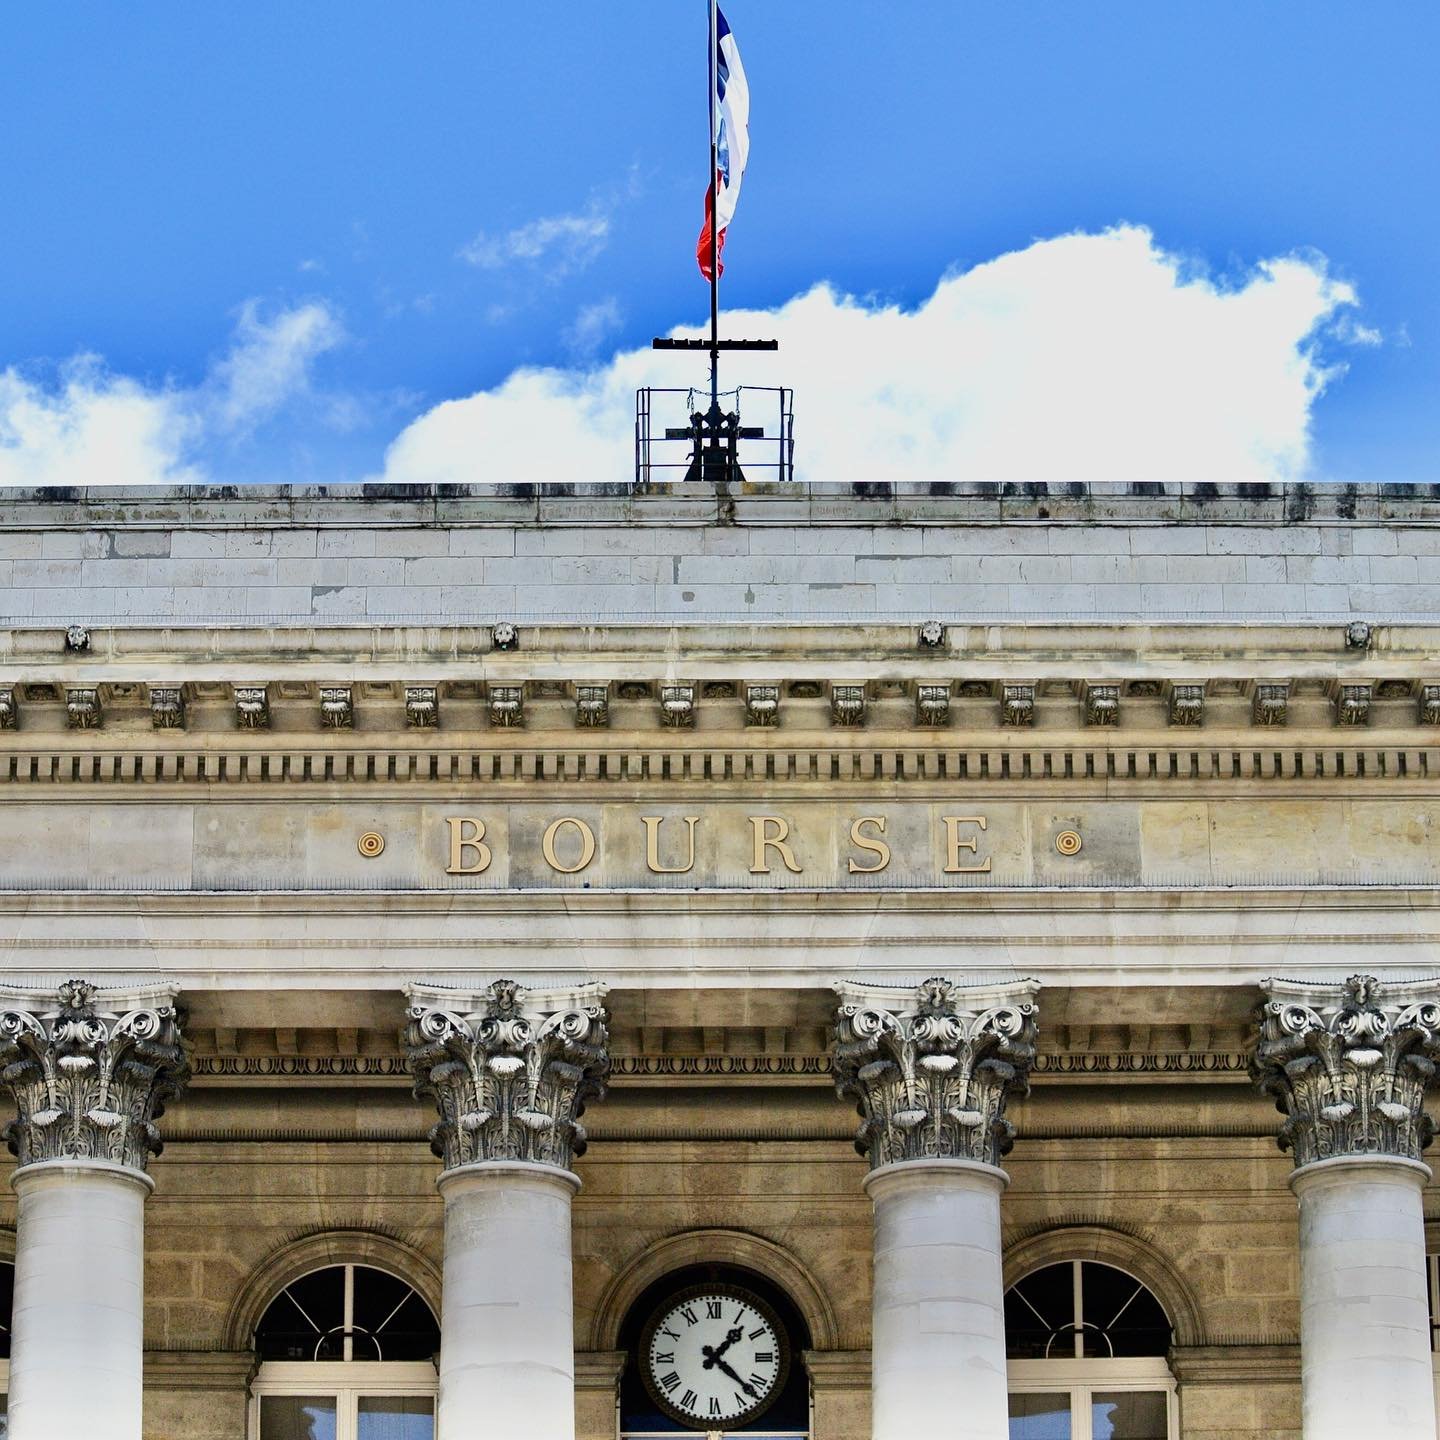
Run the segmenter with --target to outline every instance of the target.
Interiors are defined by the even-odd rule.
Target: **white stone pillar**
[[[586,1148],[581,1117],[586,1101],[603,1094],[608,1067],[606,1018],[599,985],[561,991],[527,991],[501,980],[480,994],[411,985],[406,1046],[418,1096],[434,1100],[439,1114],[431,1144],[446,1166],[438,1182],[445,1205],[445,1245],[437,1440],[478,1440],[482,1436],[575,1440],[575,1408],[571,1201],[581,1184],[569,1166]]]
[[[444,1287],[437,1426],[443,1440],[475,1434],[547,1437],[565,1440],[575,1434],[573,1291],[571,1256],[571,1199],[581,1183],[571,1171],[548,1165],[484,1162],[444,1172],[438,1184],[445,1203]]]
[[[142,1440],[144,1203],[153,1186],[143,1167],[160,1146],[155,1121],[189,1075],[172,988],[101,996],[86,982],[69,981],[54,998],[0,992],[0,1069],[17,1102],[18,1116],[9,1133],[20,1163],[11,1178],[18,1200],[8,1419],[10,1440]]]
[[[1342,1157],[1313,1163],[1294,1173],[1291,1182],[1300,1209],[1302,1405],[1305,1440],[1351,1440],[1362,1432],[1368,1440],[1433,1440],[1436,1430],[1425,1264],[1426,1257],[1422,1191],[1431,1174],[1428,1166],[1400,1158]]]
[[[12,1440],[51,1440],[62,1435],[94,1440],[141,1440],[143,1335],[144,1202],[154,1185],[144,1173],[104,1163],[53,1161],[23,1167],[13,1177],[18,1203],[8,1433]]]
[[[1003,1115],[1007,1097],[1024,1091],[1034,1052],[1037,983],[1025,980],[1003,988],[961,988],[934,978],[909,992],[842,984],[836,1032],[835,1069],[839,1091],[857,1101],[862,1122],[855,1144],[873,1166],[866,1182],[875,1220],[872,1338],[873,1440],[1006,1440],[1009,1434],[1000,1208],[1007,1177],[997,1163],[1013,1142],[1013,1128]]]
[[[1418,1159],[1433,1130],[1424,1112],[1424,1093],[1440,1056],[1440,983],[1389,986],[1369,976],[1354,976],[1342,986],[1267,980],[1254,1071],[1286,1117],[1279,1141],[1298,1161],[1290,1182],[1299,1204],[1302,1403],[1304,1440],[1435,1440],[1436,1420],[1428,1312],[1422,1191],[1432,1172]]]
[[[1009,1434],[1000,1214],[1000,1197],[1009,1181],[1000,1168],[961,1159],[901,1161],[870,1172],[865,1185],[874,1207],[874,1294],[872,1332],[874,1433],[876,1437],[932,1436],[955,1440],[997,1440]]]

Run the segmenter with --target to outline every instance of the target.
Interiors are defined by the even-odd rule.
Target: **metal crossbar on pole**
[[[703,267],[705,243],[708,239],[710,298],[710,322],[708,338],[655,338],[653,349],[671,351],[706,351],[709,358],[709,408],[690,412],[688,427],[664,425],[664,441],[687,439],[692,444],[685,479],[723,483],[744,481],[737,442],[773,439],[780,448],[776,473],[784,480],[793,476],[793,423],[787,390],[782,391],[780,432],[772,437],[763,427],[741,426],[738,402],[741,391],[721,392],[719,368],[722,352],[779,351],[778,340],[721,340],[719,323],[720,307],[719,284],[721,271],[719,214],[721,177],[720,150],[722,137],[729,141],[721,95],[720,7],[717,0],[707,0],[708,211],[699,249]],[[672,393],[647,388],[638,393],[636,419],[636,480],[647,485],[652,477],[651,446],[657,435],[651,405],[653,395]],[[722,392],[736,394],[736,413],[726,414],[721,407]]]
[[[719,299],[720,259],[718,241],[719,168],[718,149],[719,60],[718,49],[718,0],[708,0],[709,44],[708,97],[710,153],[709,176],[711,198],[709,204],[711,308],[710,354],[711,412],[718,412],[719,388]]]

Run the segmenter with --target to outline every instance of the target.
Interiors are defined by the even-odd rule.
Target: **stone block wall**
[[[279,487],[11,492],[0,507],[0,624],[241,624],[490,623],[495,620],[659,623],[883,620],[1216,621],[1295,623],[1432,621],[1440,616],[1440,487],[1172,486],[750,486],[733,493],[705,484],[639,493],[623,487]]]

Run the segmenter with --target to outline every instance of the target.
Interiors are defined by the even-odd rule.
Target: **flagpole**
[[[709,0],[709,93],[710,183],[711,191],[710,222],[711,270],[711,320],[710,351],[711,411],[718,416],[718,392],[719,339],[718,328],[720,260],[718,242],[718,148],[717,123],[718,68],[718,0]]]

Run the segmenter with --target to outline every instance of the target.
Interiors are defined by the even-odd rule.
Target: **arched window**
[[[383,1270],[367,1265],[339,1265],[313,1271],[286,1285],[270,1304],[255,1331],[255,1348],[261,1364],[254,1387],[251,1440],[433,1440],[439,1328],[429,1306],[410,1284]]]
[[[1096,1262],[1075,1260],[1045,1266],[1026,1275],[1005,1293],[1005,1310],[1010,1391],[1010,1440],[1174,1440],[1179,1434],[1174,1380],[1166,1360],[1172,1334],[1171,1322],[1155,1296],[1138,1280],[1120,1269]]]

